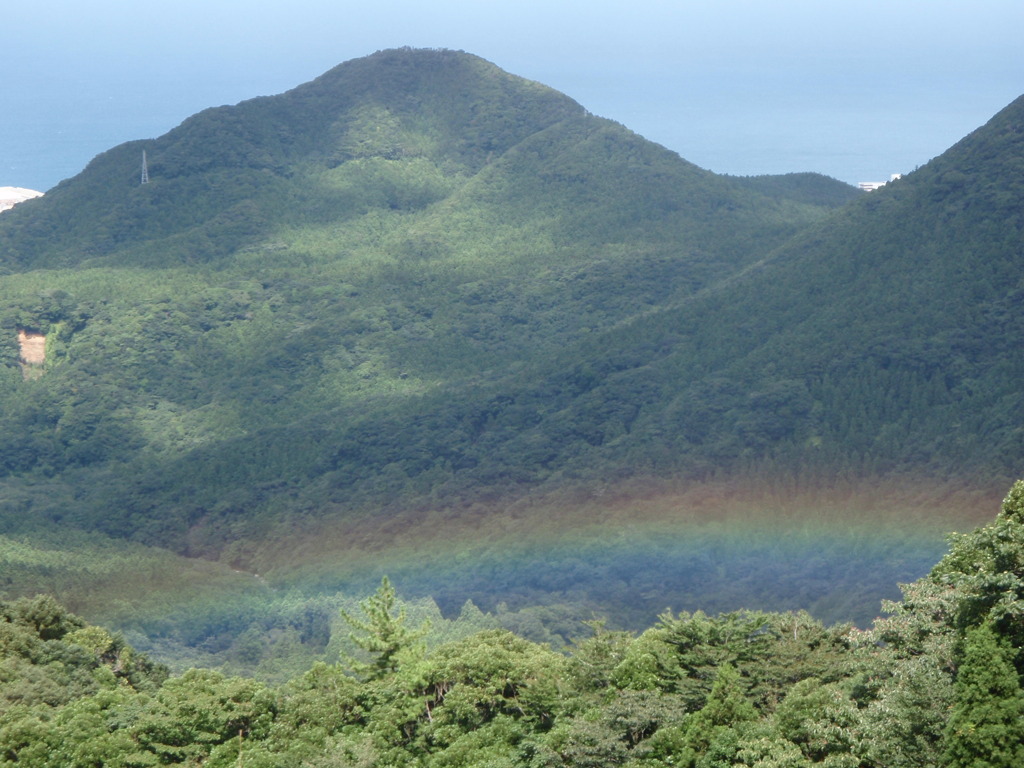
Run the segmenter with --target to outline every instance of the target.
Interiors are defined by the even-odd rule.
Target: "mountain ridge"
[[[266,195],[255,195],[255,189],[287,199],[299,193],[286,187],[295,170],[284,170],[299,159],[326,171],[352,160],[375,158],[389,160],[436,154],[457,159],[470,176],[526,136],[523,132],[571,118],[598,120],[569,98],[539,84],[510,76],[484,60],[460,52],[395,50],[344,63],[314,80],[277,96],[255,98],[230,107],[216,107],[198,113],[159,139],[126,143],[98,156],[82,173],[51,191],[57,207],[70,196],[76,200],[69,229],[82,229],[95,256],[115,253],[121,240],[130,245],[144,226],[147,240],[167,226],[190,229],[221,216],[225,227],[254,227],[254,237],[265,231],[256,222],[257,214],[274,220],[273,206],[251,205]],[[151,185],[138,185],[142,149],[148,150]],[[436,131],[410,131],[409,123],[433,123],[447,129],[436,147]],[[169,203],[184,220],[166,217]],[[461,97],[438,97],[457,89],[465,91]],[[323,197],[332,190],[320,186],[315,193]],[[164,210],[164,216],[155,216],[154,206]],[[389,200],[387,204],[400,207],[403,201]],[[474,105],[488,104],[490,112]],[[200,184],[186,183],[193,176]]]

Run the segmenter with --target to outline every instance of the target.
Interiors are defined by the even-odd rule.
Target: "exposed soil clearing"
[[[45,346],[46,336],[40,333],[23,329],[18,329],[18,337],[20,352],[20,360],[24,379],[36,378],[42,374],[42,367],[45,362]]]

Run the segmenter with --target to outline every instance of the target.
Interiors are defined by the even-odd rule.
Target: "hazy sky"
[[[255,3],[250,0],[10,0],[0,14],[0,184],[45,189],[78,172],[97,153],[124,141],[161,135],[200,109],[287,90],[346,60],[403,45],[460,49],[482,56],[505,69],[562,90],[596,114],[615,120],[702,166],[722,173],[751,174],[814,170],[854,183],[908,171],[936,156],[1024,92],[1024,0],[751,0],[601,1],[376,0],[357,3],[321,0]]]

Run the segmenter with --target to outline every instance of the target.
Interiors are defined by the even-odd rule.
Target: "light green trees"
[[[950,551],[933,569],[930,580],[955,590],[954,626],[962,632],[991,620],[995,630],[1009,640],[1014,647],[1024,647],[1024,481],[1018,480],[1010,490],[995,521],[971,532],[953,537]]]
[[[1024,695],[1020,690],[1021,650],[1024,643],[1024,481],[1017,480],[1009,492],[995,521],[970,533],[953,537],[950,553],[934,568],[928,580],[949,592],[948,622],[957,632],[956,674],[952,709],[944,731],[946,760],[955,768],[985,768],[1024,765]]]
[[[340,614],[353,630],[349,638],[367,654],[370,660],[366,661],[352,657],[346,659],[348,666],[359,677],[372,680],[382,678],[396,671],[405,656],[410,660],[422,655],[424,649],[419,642],[429,628],[425,626],[411,631],[406,625],[406,609],[398,601],[395,590],[385,575],[376,593],[359,604],[365,618],[360,619],[343,610]]]

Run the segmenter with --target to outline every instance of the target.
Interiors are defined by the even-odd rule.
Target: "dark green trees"
[[[1014,663],[1019,651],[1013,648],[987,623],[967,631],[955,692],[955,703],[946,728],[946,755],[950,768],[1017,768],[1024,765],[1024,697]]]
[[[933,569],[929,579],[933,585],[948,592],[948,624],[956,633],[957,642],[954,702],[945,731],[946,757],[953,768],[981,768],[1024,765],[1024,694],[1020,689],[1021,650],[1024,640],[1024,482],[1017,481],[1009,492],[995,521],[970,533],[953,537],[950,553]]]

